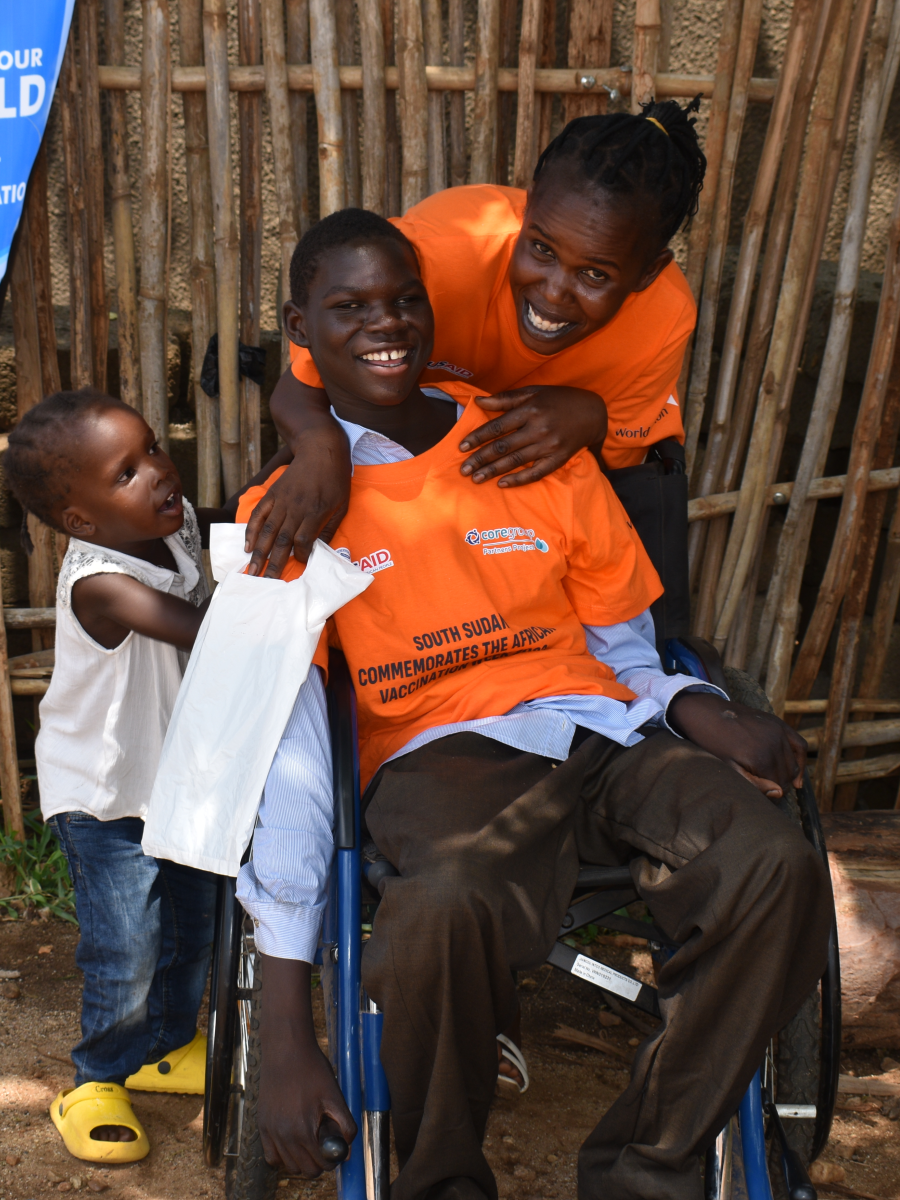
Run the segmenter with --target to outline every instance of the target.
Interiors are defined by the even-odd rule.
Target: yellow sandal
[[[150,1148],[146,1133],[134,1113],[126,1089],[118,1084],[89,1082],[78,1087],[61,1091],[50,1108],[50,1116],[61,1136],[68,1151],[76,1158],[91,1162],[122,1163],[137,1161],[146,1157]],[[108,1125],[123,1126],[132,1130],[137,1135],[135,1140],[126,1142],[95,1140],[90,1135],[95,1128]]]
[[[140,1091],[204,1095],[205,1091],[207,1037],[198,1031],[190,1043],[171,1052],[157,1063],[147,1064],[126,1080],[126,1087]]]

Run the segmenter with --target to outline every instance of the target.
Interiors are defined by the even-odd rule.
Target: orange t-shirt
[[[393,464],[354,467],[349,510],[332,541],[333,548],[374,575],[372,586],[333,615],[331,639],[346,655],[357,693],[363,787],[382,763],[423,729],[506,713],[521,701],[559,695],[606,695],[626,702],[635,695],[587,651],[583,625],[610,625],[634,618],[662,593],[660,581],[610,485],[589,453],[577,455],[558,471],[528,488],[473,487],[458,471],[458,441],[483,419],[471,386],[450,383],[444,390],[468,405],[459,422],[435,447],[411,459]],[[241,497],[236,520],[243,523],[280,471]],[[295,578],[303,569],[291,558],[282,577]]]
[[[393,221],[414,244],[435,315],[435,345],[423,383],[444,383],[449,378],[463,379],[489,394],[530,385],[568,385],[596,392],[606,401],[610,425],[602,453],[610,469],[642,463],[648,446],[666,437],[684,438],[677,384],[685,348],[695,323],[696,306],[682,271],[672,262],[646,291],[631,294],[610,323],[570,348],[548,356],[531,351],[521,341],[507,270],[522,224],[526,195],[522,190],[492,185],[471,185],[438,192]],[[291,345],[292,366],[297,379],[319,388],[322,382],[307,350]]]

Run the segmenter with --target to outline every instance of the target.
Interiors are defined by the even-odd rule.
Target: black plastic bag
[[[239,371],[241,376],[260,386],[264,384],[266,355],[263,348],[250,346],[239,342]],[[203,391],[212,398],[217,398],[219,394],[218,345],[218,334],[214,333],[210,339],[203,362],[200,381]]]

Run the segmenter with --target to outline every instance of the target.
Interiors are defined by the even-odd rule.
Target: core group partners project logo
[[[535,535],[535,530],[514,526],[503,526],[494,529],[482,530],[472,529],[465,534],[464,541],[471,546],[481,546],[483,555],[493,555],[510,553],[519,551],[527,552],[536,550],[546,554],[549,550],[548,543]]]

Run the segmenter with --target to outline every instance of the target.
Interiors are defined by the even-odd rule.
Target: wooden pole
[[[27,196],[17,248],[12,264],[11,279],[17,403],[17,414],[20,418],[46,395],[59,389],[59,376],[49,279],[49,224],[47,208],[47,174],[46,153],[43,146],[36,160]],[[49,607],[55,604],[56,576],[54,569],[54,531],[30,514],[27,521],[35,549],[28,559],[29,601],[35,607]],[[54,638],[53,630],[33,630],[33,648],[37,650],[53,648]]]
[[[290,123],[282,7],[281,0],[262,0],[262,26],[275,178],[275,186],[280,245],[281,273],[285,297],[289,290],[290,263],[298,238],[294,193],[294,169],[290,130]],[[289,367],[289,341],[284,334],[282,340],[282,371]]]
[[[656,90],[659,98],[712,97],[714,75],[661,72],[656,75]],[[426,75],[429,89],[440,91],[475,91],[476,74],[474,64],[462,67],[446,65],[427,68]],[[579,76],[565,68],[542,68],[536,72],[535,88],[539,93],[556,95],[583,94],[584,88]],[[101,65],[99,69],[100,86],[104,89],[140,90],[140,69],[136,67],[117,67]],[[229,86],[232,91],[265,91],[263,68],[234,65],[229,71]],[[618,89],[623,97],[631,96],[631,73],[620,67],[594,67],[589,69],[599,83]],[[172,91],[206,91],[206,69],[176,67],[172,73]],[[288,63],[289,89],[310,93],[314,92],[312,63]],[[772,104],[776,90],[777,79],[755,76],[750,82],[749,97],[752,102]],[[518,71],[516,67],[498,67],[497,82],[498,93],[515,93],[518,89]],[[340,88],[359,91],[362,87],[362,66],[339,67]],[[396,71],[387,70],[386,84],[389,91],[398,87]],[[382,23],[388,30],[386,2],[382,7]]]
[[[385,146],[386,170],[385,215],[389,216],[401,214],[401,156],[399,123],[397,109],[397,91],[389,90],[386,97],[386,139]],[[381,0],[382,25],[384,33],[384,47],[387,83],[388,68],[393,68],[392,72],[396,78],[395,15],[394,0]]]
[[[5,623],[0,619],[0,795],[2,799],[5,830],[24,840],[25,835],[16,744],[15,725],[9,673],[9,661]],[[0,612],[2,612],[3,582],[0,573]]]
[[[813,31],[813,23],[818,0],[795,0],[781,70],[751,199],[743,225],[743,233],[720,367],[715,404],[719,419],[727,422],[736,385],[749,309],[769,206],[777,176],[787,129],[806,51]]]
[[[238,95],[240,154],[240,341],[249,346],[259,346],[263,234],[262,157],[263,120],[261,93]],[[260,470],[260,387],[249,378],[239,376],[240,398],[241,483],[245,482]],[[260,13],[260,0],[238,0],[238,55],[242,66],[262,63],[261,40],[269,5],[263,0],[264,13]],[[273,106],[270,76],[277,76],[277,63],[271,63],[266,45],[265,67],[274,152],[276,120],[280,119],[280,131],[283,137],[288,126],[286,74],[284,70],[284,93]],[[281,40],[281,62],[284,66],[283,6],[276,0],[276,18]],[[278,155],[274,153],[277,192],[280,179]],[[282,337],[282,371],[289,364]],[[292,163],[287,188],[292,193],[294,181]],[[282,256],[281,283],[284,289],[287,279]]]
[[[519,50],[519,81],[513,186],[526,189],[530,183],[536,161],[536,112],[534,82],[541,31],[540,26],[543,4],[543,0],[523,0],[521,31]]]
[[[772,576],[760,624],[757,649],[750,668],[760,672],[783,595],[789,608],[796,602],[800,580],[797,558],[804,562],[816,506],[807,502],[811,481],[822,474],[839,405],[846,368],[875,160],[883,129],[882,96],[892,93],[900,59],[900,5],[893,9],[890,0],[878,0],[870,36],[857,137],[828,335],[790,506],[779,539]],[[779,658],[771,664],[784,673],[790,666]]]
[[[218,345],[220,448],[225,494],[232,495],[241,485],[240,397],[238,363],[238,302],[239,260],[238,233],[234,209],[228,80],[226,0],[203,0],[204,52],[207,76],[207,109],[210,173],[212,187]]]
[[[387,169],[386,143],[387,139],[386,119],[385,50],[380,0],[359,0],[358,5],[363,82],[362,196],[363,207],[383,214],[385,209]]]
[[[300,236],[310,227],[307,132],[308,126],[308,96],[295,91],[289,93],[292,146],[295,181],[295,205],[297,216],[297,231]],[[310,57],[308,0],[286,0],[287,32],[287,57],[292,62],[308,62]]]
[[[125,92],[112,91],[107,93],[109,117],[109,177],[111,204],[111,220],[116,269],[117,313],[116,327],[121,398],[140,412],[143,408],[140,361],[140,339],[137,309],[137,275],[134,240],[131,184],[128,166],[128,130]],[[124,0],[104,0],[106,62],[125,64]]]
[[[106,292],[104,265],[104,167],[100,115],[98,17],[98,0],[81,0],[79,22],[83,117],[85,183],[89,268],[90,272],[92,371],[95,386],[105,392],[107,384],[109,329],[109,309]]]
[[[10,293],[13,328],[16,383],[17,414],[19,418],[42,399],[41,347],[36,308],[31,245],[31,189],[21,217],[19,237],[10,266]]]
[[[892,215],[881,299],[867,374],[856,420],[847,473],[847,483],[828,561],[815,608],[805,634],[791,679],[788,695],[789,699],[806,699],[817,675],[831,632],[838,607],[845,594],[854,559],[847,548],[857,546],[867,495],[867,480],[879,431],[891,365],[894,358],[900,314],[900,194],[898,190]]]
[[[712,356],[712,348],[730,221],[733,183],[748,102],[749,83],[756,55],[762,16],[762,0],[749,0],[744,4],[724,146],[721,154],[713,219],[695,342],[694,365],[685,413],[685,452],[688,475],[692,472],[708,387]]]
[[[428,190],[430,194],[443,190],[447,185],[447,174],[445,144],[445,127],[444,118],[445,94],[439,91],[429,90],[427,95],[428,113]],[[443,64],[443,42],[440,0],[423,0],[422,8],[425,57],[426,64],[439,66]]]
[[[404,213],[428,194],[428,91],[426,82],[421,4],[419,0],[397,0],[396,52],[399,84],[398,100],[402,155],[401,207]]]
[[[861,630],[886,509],[887,493],[869,493],[865,498],[860,538],[856,544],[852,567],[844,600],[831,677],[826,719],[815,771],[816,801],[823,812],[832,809],[837,774],[857,670]],[[873,464],[876,469],[887,467],[893,461],[900,429],[900,356],[895,352]],[[837,807],[856,797],[845,792]]]
[[[819,263],[824,245],[834,195],[848,134],[851,110],[855,99],[858,78],[864,52],[868,27],[874,5],[873,0],[862,0],[853,11],[847,42],[837,100],[830,123],[830,134],[822,131],[821,136],[828,139],[820,185],[821,196],[816,217],[809,262],[785,371],[787,386],[783,389],[776,416],[768,467],[768,478],[773,481],[777,476],[787,431],[794,383],[798,375],[805,336],[813,300]],[[817,100],[811,125],[811,141],[817,133],[815,121],[827,119]],[[761,547],[765,537],[768,513],[764,513],[758,538]]]
[[[41,377],[43,396],[50,395],[60,390],[60,374],[54,316],[51,269],[48,199],[48,172],[46,144],[42,143],[33,166],[29,200],[29,223],[28,238],[31,248],[32,274],[40,353]]]
[[[569,11],[568,65],[574,69],[608,66],[610,62],[613,20],[613,0],[572,0]],[[606,112],[608,95],[604,90],[593,87],[581,94],[568,94],[565,99],[564,113],[566,122],[576,118]]]
[[[661,30],[660,0],[636,0],[634,28],[634,54],[631,108],[632,113],[640,113],[642,105],[654,98]]]
[[[347,206],[359,207],[361,195],[361,180],[358,98],[356,90],[345,89],[341,91],[341,98]],[[354,0],[335,0],[335,11],[339,65],[356,65],[355,39]]]
[[[89,240],[85,202],[83,150],[82,107],[78,84],[76,60],[76,20],[73,21],[59,79],[59,89],[66,182],[67,226],[69,250],[70,310],[70,375],[72,386],[78,388],[93,385],[90,313],[91,309],[89,254]]]
[[[488,183],[494,181],[498,108],[497,104],[500,30],[500,0],[478,0],[476,28],[475,86],[473,102],[472,139],[470,183]]]
[[[734,512],[740,495],[739,490],[694,498],[688,502],[688,523],[712,520]],[[847,475],[821,477],[813,480],[809,492],[809,498],[815,500],[842,496],[846,486]],[[870,472],[866,491],[892,491],[900,487],[900,467]],[[793,481],[771,483],[766,491],[766,502],[768,506],[783,506],[788,504],[794,487]]]
[[[544,0],[543,6],[540,62],[542,70],[557,68],[557,49],[556,40],[557,6],[556,0]],[[554,129],[554,96],[541,93],[539,109],[537,147],[539,154],[552,140]],[[538,91],[537,78],[534,85]]]
[[[794,214],[797,184],[806,136],[807,119],[820,70],[827,26],[826,13],[822,10],[805,55],[786,134],[761,273],[742,372],[733,410],[731,392],[718,389],[707,438],[707,444],[697,490],[698,494],[714,493],[720,485],[729,490],[737,485],[764,368],[778,300]],[[711,637],[715,618],[715,598],[728,536],[727,520],[711,525],[705,547],[702,531],[691,531],[689,545],[692,579],[700,575],[693,629],[698,636]],[[775,386],[768,378],[765,387]]]
[[[192,334],[191,373],[197,430],[198,504],[204,507],[218,507],[222,500],[218,403],[203,391],[200,382],[203,361],[210,338],[216,330],[216,298],[214,225],[207,127],[207,101],[205,93],[183,93],[187,183],[190,219],[190,271]],[[179,0],[180,62],[185,66],[202,64],[204,60],[203,41],[202,0]]]
[[[145,419],[156,433],[162,447],[168,449],[167,321],[166,270],[168,232],[167,217],[168,181],[167,149],[169,90],[169,21],[167,0],[142,0],[143,24],[141,111],[142,179],[141,208],[141,256],[138,313],[141,330],[141,370]]]
[[[514,156],[515,118],[515,95],[499,91],[499,68],[515,68],[517,64],[517,24],[518,0],[500,0],[498,51],[498,73],[497,126],[495,140],[494,180],[504,186],[508,185]]]
[[[707,159],[707,169],[697,211],[689,227],[687,260],[685,275],[695,299],[699,303],[717,191],[718,179],[725,142],[739,38],[743,0],[728,0],[723,11],[723,22],[720,36],[714,86],[709,113],[704,149]],[[677,394],[682,403],[687,394],[693,344],[692,340],[687,345],[677,388]]]
[[[329,0],[310,0],[311,57],[318,124],[318,140],[320,195],[319,211],[320,218],[345,207],[345,184],[343,134],[338,66],[337,35],[334,9]]]
[[[788,369],[796,338],[805,332],[804,295],[810,268],[815,271],[818,259],[817,232],[820,227],[824,237],[824,222],[818,222],[820,207],[830,208],[834,179],[823,183],[853,9],[852,0],[837,0],[834,23],[828,42],[802,166],[795,217],[764,376],[773,386],[764,386],[760,394],[741,488],[742,497],[735,515],[716,598],[716,626],[712,641],[723,648],[756,551],[757,540],[765,514],[764,491],[769,482],[770,460],[779,408],[789,406],[794,381]]]
[[[451,186],[460,186],[465,184],[467,179],[467,163],[465,117],[465,94],[453,92],[450,96],[450,180]],[[450,64],[458,66],[465,66],[465,16],[463,0],[448,0],[448,45]]]
[[[900,598],[900,505],[896,503],[887,539],[887,544],[866,653],[861,673],[860,696],[850,702],[851,719],[852,723],[867,721],[875,714],[877,699],[869,710],[863,706],[868,698],[876,698],[881,687],[889,644]],[[851,812],[855,807],[858,783],[846,783],[837,787],[835,794],[835,809]],[[865,749],[851,750],[845,757],[850,760],[865,757]],[[851,724],[845,727],[844,745],[854,729]]]

